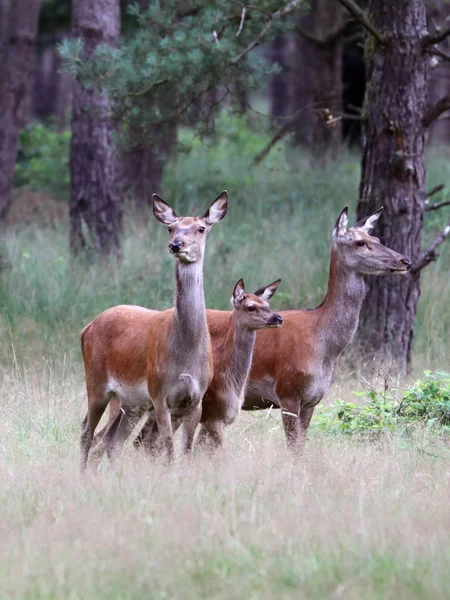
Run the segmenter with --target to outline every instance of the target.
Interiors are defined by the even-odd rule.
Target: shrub
[[[327,434],[361,435],[367,437],[376,437],[383,433],[396,431],[404,433],[413,426],[422,425],[435,429],[450,426],[450,374],[440,371],[433,373],[425,371],[424,380],[419,380],[404,393],[400,401],[396,400],[389,392],[383,394],[373,390],[368,392],[366,401],[362,404],[358,404],[339,400],[334,404],[319,411],[315,420],[315,427],[320,431]],[[365,394],[354,393],[359,396]]]
[[[59,199],[67,199],[70,182],[69,161],[71,131],[58,131],[54,125],[35,122],[30,124],[21,131],[19,140],[20,146],[15,171],[15,187],[26,187],[36,190],[44,190]]]

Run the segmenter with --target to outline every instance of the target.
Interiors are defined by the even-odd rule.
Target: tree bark
[[[12,192],[14,177],[14,172],[18,146],[18,135],[23,122],[24,113],[30,90],[31,73],[34,62],[34,51],[41,0],[15,0],[8,8],[4,2],[2,12],[8,12],[7,26],[3,33],[0,55],[2,62],[2,75],[0,81],[0,220],[5,220],[12,201]]]
[[[110,105],[106,96],[94,89],[86,89],[76,82],[73,94],[72,133],[70,166],[71,178],[70,219],[70,244],[72,252],[76,254],[84,249],[93,249],[96,254],[106,257],[120,254],[120,236],[122,231],[123,209],[121,189],[120,159],[112,141],[113,127],[110,114]],[[73,36],[83,38],[85,45],[85,57],[90,56],[99,44],[116,44],[120,30],[120,0],[74,0],[72,7],[72,24]]]
[[[367,81],[364,109],[362,172],[357,212],[359,220],[384,205],[384,212],[375,233],[384,244],[409,257],[414,263],[420,254],[424,207],[425,167],[425,132],[422,121],[426,106],[428,84],[427,80],[429,59],[421,49],[421,40],[427,26],[424,0],[370,0],[368,14],[372,23],[386,41],[382,46],[371,36],[367,36],[365,54]],[[368,278],[368,292],[362,310],[358,338],[366,360],[374,359],[388,369],[406,372],[410,364],[416,311],[420,293],[419,273],[401,277],[393,276]]]
[[[284,117],[288,112],[288,81],[286,69],[286,55],[287,45],[285,37],[279,36],[273,40],[270,50],[269,57],[272,64],[275,63],[278,65],[279,72],[272,74],[270,78],[269,90],[270,104],[270,113],[273,121],[276,122],[280,117]]]
[[[298,29],[312,35],[309,39],[298,33],[293,36],[290,47],[289,71],[290,75],[289,106],[289,114],[301,110],[294,129],[294,144],[304,146],[311,150],[315,157],[322,160],[329,149],[336,149],[341,140],[341,120],[333,121],[331,125],[327,125],[327,115],[339,116],[342,111],[342,43],[341,36],[334,37],[330,35],[340,24],[342,17],[341,7],[336,0],[312,0],[310,14],[298,17]]]
[[[450,94],[450,63],[437,57],[433,57],[430,61],[432,66],[429,73],[428,100],[430,105],[434,104],[441,98],[446,95]],[[448,25],[448,20],[450,16],[450,5],[444,0],[428,0],[427,7],[430,34],[440,27],[442,28]],[[428,142],[433,145],[442,145],[450,142],[450,121],[442,119],[436,121],[430,126],[428,134]],[[437,45],[439,49],[449,54],[450,52],[450,38],[447,38]]]

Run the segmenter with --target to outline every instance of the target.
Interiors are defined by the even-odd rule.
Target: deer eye
[[[198,229],[198,230],[200,233],[204,233],[205,231],[205,226],[204,228],[203,226]]]
[[[168,227],[167,229],[170,234],[172,231],[172,227]]]
[[[252,312],[256,310],[255,306],[253,305],[249,305],[248,307],[248,311]]]
[[[366,245],[364,241],[360,240],[356,242],[356,244],[358,247],[362,247]]]

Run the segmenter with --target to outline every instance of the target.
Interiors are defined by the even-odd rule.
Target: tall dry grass
[[[450,487],[449,449],[445,442],[422,432],[408,440],[388,436],[376,443],[358,443],[338,437],[329,438],[311,433],[303,459],[294,461],[285,450],[280,418],[276,412],[245,415],[227,433],[225,452],[213,459],[199,455],[168,468],[163,462],[151,461],[128,446],[116,464],[102,463],[99,471],[80,476],[78,469],[79,424],[84,408],[84,393],[80,381],[65,380],[62,363],[26,373],[15,373],[2,383],[2,419],[0,423],[0,506],[0,598],[40,599],[235,598],[352,598],[447,598],[450,587],[448,491]]]

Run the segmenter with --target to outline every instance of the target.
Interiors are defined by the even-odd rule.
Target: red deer
[[[103,312],[85,327],[81,335],[82,352],[85,368],[88,403],[88,411],[83,423],[81,442],[81,466],[85,468],[95,429],[107,405],[114,396],[120,404],[121,416],[114,432],[115,443],[119,445],[129,434],[135,422],[135,414],[153,407],[162,443],[170,459],[174,454],[171,418],[183,418],[186,450],[193,444],[188,435],[191,418],[196,424],[200,415],[202,399],[212,379],[213,371],[211,343],[206,320],[203,281],[203,265],[206,237],[213,224],[222,220],[227,213],[228,195],[224,191],[212,204],[203,217],[178,217],[170,206],[157,196],[153,195],[153,213],[157,220],[166,225],[169,233],[169,251],[176,259],[175,307],[162,312],[134,306],[117,306]]]
[[[244,410],[264,409],[273,406],[281,408],[283,424],[288,446],[292,451],[301,452],[315,407],[329,390],[335,378],[338,360],[343,351],[352,339],[357,328],[361,306],[365,295],[364,275],[406,274],[412,265],[409,259],[381,244],[377,238],[370,235],[378,220],[382,209],[348,229],[348,207],[345,207],[338,218],[333,233],[328,289],[325,299],[316,309],[280,311],[284,324],[281,329],[271,332],[264,330],[257,332],[251,370],[245,394]],[[229,323],[230,312],[207,310],[207,319],[213,346],[223,337]],[[135,441],[136,446],[143,440],[149,445],[148,437],[156,435],[151,417]],[[111,421],[117,408],[112,407]]]

